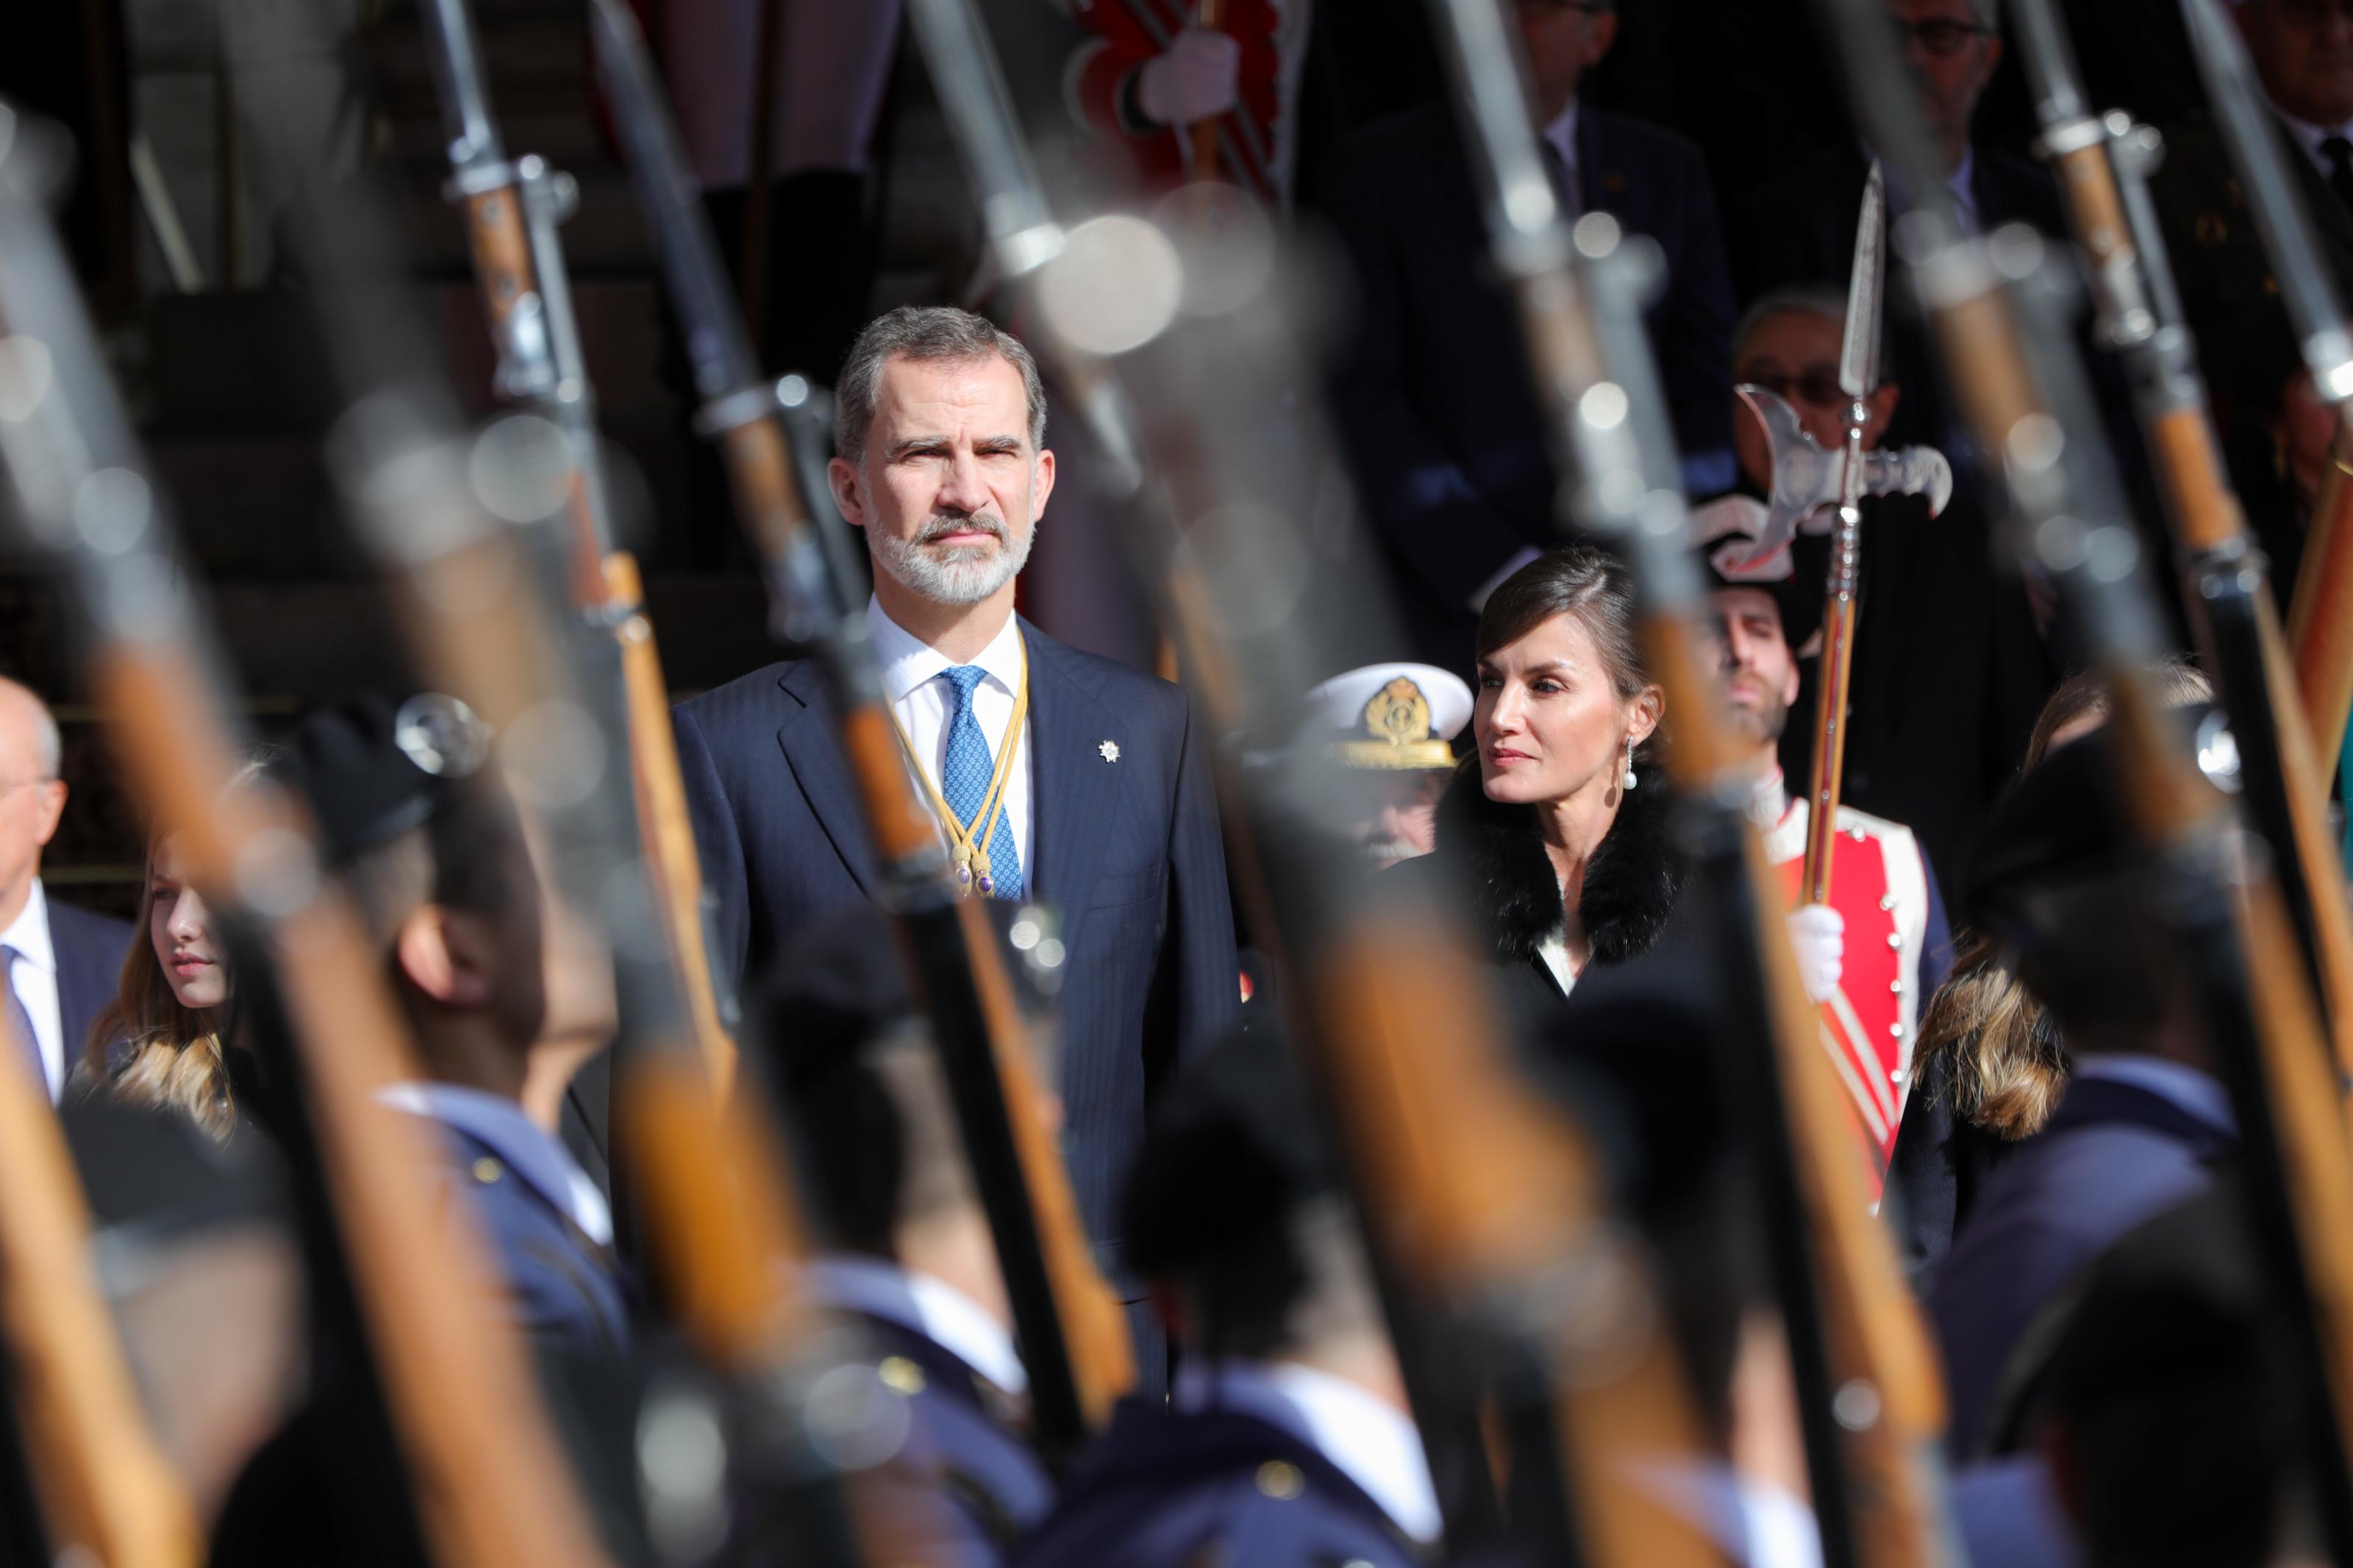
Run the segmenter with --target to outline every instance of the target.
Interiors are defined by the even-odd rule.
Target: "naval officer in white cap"
[[[1328,679],[1308,693],[1302,743],[1320,744],[1346,767],[1353,785],[1340,809],[1342,831],[1360,849],[1367,870],[1377,870],[1431,851],[1434,842],[1433,809],[1457,763],[1451,742],[1469,722],[1474,700],[1467,683],[1441,668],[1419,663],[1383,663],[1356,668]]]

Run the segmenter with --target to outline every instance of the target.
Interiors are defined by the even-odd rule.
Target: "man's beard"
[[[1037,532],[1035,525],[1015,541],[1001,520],[978,513],[969,517],[931,519],[913,541],[877,532],[869,533],[876,562],[902,586],[923,599],[944,605],[969,605],[990,598],[1024,568]],[[961,545],[944,550],[930,547],[933,542],[954,532],[977,530],[993,535],[996,547]]]
[[[1733,704],[1727,706],[1735,732],[1753,746],[1777,745],[1785,732],[1791,708],[1775,694],[1766,694],[1760,700],[1760,705],[1753,708]]]

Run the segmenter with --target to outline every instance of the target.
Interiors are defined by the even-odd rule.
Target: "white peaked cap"
[[[1447,743],[1469,723],[1473,703],[1472,689],[1459,677],[1436,667],[1409,661],[1368,665],[1332,678],[1307,693],[1302,739],[1335,743],[1340,757],[1353,765],[1375,768],[1440,768],[1452,765]]]

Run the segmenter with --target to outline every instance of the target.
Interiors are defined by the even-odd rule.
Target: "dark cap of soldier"
[[[457,699],[432,692],[400,695],[375,691],[332,705],[308,716],[267,768],[270,777],[305,798],[319,826],[322,851],[329,866],[342,867],[436,817],[488,761],[491,738],[488,727]]]

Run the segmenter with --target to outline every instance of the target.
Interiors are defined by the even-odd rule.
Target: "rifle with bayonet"
[[[2141,553],[2083,375],[2052,324],[2052,283],[2039,239],[2024,228],[2003,229],[1986,243],[1966,237],[1940,176],[1908,84],[1873,0],[1818,0],[1821,24],[1841,43],[1862,130],[1913,198],[1906,257],[1980,450],[2003,458],[2017,545],[2029,565],[2050,574],[2081,637],[2111,682],[2116,805],[2145,853],[2151,884],[2146,906],[2176,936],[2245,1150],[2242,1187],[2258,1258],[2302,1364],[2310,1489],[2332,1559],[2353,1564],[2353,1490],[2345,1438],[2353,1412],[2353,1160],[2311,989],[2260,843],[2243,835],[2225,797],[2203,783],[2182,739],[2168,726],[2147,677],[2164,645],[2154,595],[2141,569]],[[2237,45],[2204,0],[2189,0],[2189,36],[2201,61]]]
[[[638,816],[654,879],[657,906],[676,968],[688,1021],[713,1083],[723,1096],[733,1075],[734,1050],[710,955],[703,889],[669,713],[669,695],[635,558],[617,546],[596,414],[557,227],[576,202],[576,184],[534,154],[509,160],[490,103],[467,0],[427,0],[423,6],[452,173],[447,194],[463,209],[475,271],[497,356],[496,390],[545,417],[562,436],[547,454],[562,463],[564,529],[570,542],[569,592],[582,621],[615,644]]]
[[[2060,175],[2078,241],[2088,254],[2098,338],[2127,362],[2137,406],[2174,529],[2183,597],[2236,740],[2249,818],[2274,851],[2274,872],[2328,1024],[2339,1072],[2353,1072],[2353,907],[2348,907],[2343,866],[2325,819],[2327,791],[2266,579],[2266,563],[2253,543],[2221,458],[2203,384],[2146,181],[2162,150],[2156,133],[2119,112],[2095,118],[2083,99],[2066,37],[2049,0],[2013,0],[2018,37],[2043,132],[2043,149]],[[2284,267],[2317,267],[2316,253],[2293,206],[2267,215],[2291,231],[2273,241]],[[2268,127],[2242,156],[2276,160]],[[2272,179],[2253,182],[2259,189],[2285,184]],[[2226,77],[2212,90],[2233,90]],[[2210,73],[2228,69],[2210,58]]]
[[[59,241],[41,205],[47,143],[25,120],[0,113],[0,461],[34,546],[57,563],[90,640],[90,678],[132,782],[159,833],[172,835],[217,918],[250,935],[238,944],[240,1008],[284,1015],[291,1048],[274,1027],[252,1031],[266,1068],[302,1096],[317,1140],[298,1136],[284,1146],[298,1202],[332,1205],[333,1225],[315,1265],[347,1273],[365,1331],[357,1376],[377,1388],[400,1438],[415,1510],[438,1560],[452,1568],[577,1568],[603,1558],[515,1342],[479,1311],[491,1275],[471,1233],[437,1211],[412,1174],[428,1164],[417,1130],[375,1102],[375,1091],[407,1076],[406,1034],[358,916],[324,873],[301,805],[265,782],[231,788],[248,742],[200,605],[172,548],[166,500],[149,479]]]
[[[1664,691],[1674,731],[1667,762],[1684,799],[1696,868],[1689,897],[1712,898],[1720,979],[1725,990],[1727,1092],[1749,1115],[1775,1289],[1788,1337],[1813,1504],[1829,1568],[1948,1561],[1938,1448],[1943,1394],[1926,1337],[1885,1233],[1875,1220],[1841,1095],[1787,946],[1781,899],[1743,808],[1752,788],[1722,718],[1707,598],[1691,557],[1662,397],[1642,325],[1642,292],[1657,265],[1606,215],[1588,215],[1571,230],[1555,201],[1497,0],[1432,0],[1433,15],[1449,51],[1497,265],[1515,296],[1558,467],[1567,476],[1566,523],[1605,540],[1623,555],[1634,578],[1650,671]]]
[[[601,935],[609,952],[618,1021],[614,1041],[615,1117],[664,1302],[720,1386],[704,1414],[725,1432],[732,1494],[711,1500],[727,1521],[719,1560],[800,1560],[836,1568],[920,1559],[937,1547],[928,1513],[870,1506],[864,1479],[896,1455],[892,1399],[855,1336],[835,1331],[797,1289],[802,1233],[788,1166],[754,1095],[722,1096],[696,1039],[660,919],[657,868],[638,834],[614,644],[606,627],[575,616],[565,590],[574,492],[568,434],[533,415],[511,415],[470,434],[416,346],[426,341],[381,259],[392,253],[380,207],[358,189],[310,192],[294,235],[315,278],[321,330],[352,403],[332,436],[332,468],[361,542],[389,574],[420,668],[485,722],[513,794],[548,829],[550,878],[562,900]],[[260,128],[293,166],[282,125],[263,113]],[[820,1382],[838,1391],[831,1405],[810,1396]]]
[[[1098,1269],[1049,1124],[1011,983],[984,909],[958,895],[936,827],[919,801],[902,760],[842,536],[848,532],[824,488],[797,481],[795,441],[823,441],[806,380],[767,381],[759,372],[635,21],[620,0],[593,0],[592,45],[649,226],[654,230],[702,401],[700,426],[720,443],[734,488],[738,512],[767,573],[778,634],[819,647],[849,765],[882,866],[883,904],[896,917],[915,993],[930,1019],[965,1149],[995,1239],[1031,1386],[1035,1437],[1050,1457],[1067,1458],[1134,1381],[1133,1354],[1122,1310]]]
[[[111,1310],[93,1271],[88,1209],[58,1120],[38,1084],[23,1071],[0,1071],[0,1342],[16,1397],[0,1419],[33,1435],[25,1458],[39,1493],[39,1516],[60,1551],[69,1548],[111,1568],[195,1568],[203,1552],[194,1504],[149,1426]],[[20,1043],[0,1028],[0,1048],[22,1059]],[[54,1562],[57,1554],[46,1550],[33,1561]]]
[[[2337,408],[2339,422],[2328,467],[2308,525],[2306,542],[2289,607],[2286,635],[2310,731],[2310,749],[2321,779],[2333,773],[2353,705],[2353,484],[2348,484],[2345,465],[2353,456],[2353,343],[2343,305],[2319,255],[2309,216],[2304,212],[2274,140],[2275,122],[2239,40],[2207,28],[2222,44],[2215,49],[2193,47],[2213,115],[2272,265],[2277,289],[2317,397]]]
[[[1511,1457],[1510,1538],[1537,1562],[1696,1565],[1719,1560],[1705,1538],[1629,1480],[1639,1467],[1695,1453],[1696,1427],[1674,1345],[1664,1333],[1606,1308],[1581,1322],[1546,1286],[1563,1268],[1624,1286],[1620,1306],[1651,1296],[1647,1260],[1622,1244],[1598,1199],[1593,1153],[1572,1119],[1527,1092],[1484,984],[1442,919],[1398,878],[1366,883],[1317,825],[1331,796],[1330,760],[1309,747],[1260,767],[1220,747],[1219,778],[1241,891],[1282,973],[1306,1072],[1331,1120],[1412,1409],[1440,1475],[1464,1448],[1468,1385],[1484,1374]],[[1022,303],[1029,340],[1110,458],[1109,486],[1128,515],[1143,580],[1155,586],[1212,732],[1274,737],[1296,733],[1302,671],[1332,666],[1331,634],[1310,601],[1352,557],[1318,536],[1327,446],[1293,397],[1305,367],[1287,352],[1289,292],[1274,226],[1236,190],[1197,185],[1168,226],[1108,215],[1065,230],[1055,218],[1011,110],[988,37],[969,0],[915,0],[909,16],[965,162],[997,275]],[[1474,1549],[1493,1539],[1496,1504],[1474,1485],[1441,1494],[1451,1547]],[[1379,590],[1354,581],[1335,594],[1356,621],[1379,618]]]

